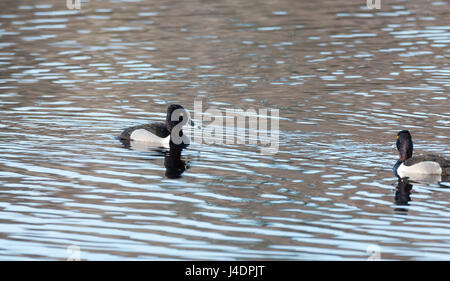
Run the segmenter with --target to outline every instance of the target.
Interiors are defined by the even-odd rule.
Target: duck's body
[[[395,174],[402,178],[406,177],[413,178],[418,176],[422,177],[425,175],[433,175],[446,177],[450,175],[450,161],[440,156],[432,154],[422,155],[412,157],[413,147],[412,138],[408,130],[398,132],[396,145],[399,152],[400,157],[393,169],[394,173]]]
[[[157,145],[155,146],[169,147],[170,139],[170,133],[167,129],[167,127],[164,123],[160,122],[145,124],[131,127],[124,130],[119,137],[120,139],[129,141],[133,141],[144,142],[150,144]]]
[[[431,161],[425,161],[409,166],[403,163],[400,164],[397,169],[397,173],[402,177],[413,174],[432,174],[441,175],[442,173],[442,169],[438,162]]]
[[[450,174],[447,169],[450,169],[450,161],[444,158],[437,155],[431,154],[426,154],[428,155],[423,155],[412,157],[403,162],[397,169],[397,173],[402,174],[413,174],[411,173],[420,174],[424,174],[445,175]]]
[[[165,123],[161,122],[156,122],[148,124],[134,126],[127,128],[120,134],[119,138],[123,141],[130,141],[139,142],[154,146],[158,146],[166,148],[176,145],[183,145],[186,143],[174,144],[171,138],[172,136],[172,129],[182,122],[185,117],[193,124],[192,120],[189,120],[189,113],[180,105],[173,104],[168,107],[166,119]],[[178,137],[183,138],[183,133],[181,129],[178,132]]]

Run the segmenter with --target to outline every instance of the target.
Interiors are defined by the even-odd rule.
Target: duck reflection
[[[189,162],[182,160],[181,155],[183,148],[177,147],[171,147],[170,150],[165,152],[164,159],[164,165],[166,169],[166,171],[165,176],[170,179],[174,179],[181,178],[183,173],[189,168]]]
[[[450,177],[441,177],[437,178],[433,177],[421,177],[419,182],[416,178],[412,179],[408,177],[401,178],[397,175],[398,180],[395,193],[395,204],[398,206],[408,206],[411,199],[411,192],[414,184],[419,184],[427,186],[428,185],[433,185],[438,186],[441,188],[449,188],[450,186],[444,183],[450,182]],[[396,208],[395,211],[407,211],[407,208]]]
[[[190,167],[190,161],[182,158],[182,151],[189,145],[177,145],[170,143],[170,149],[165,149],[157,147],[153,147],[141,142],[135,142],[131,141],[121,140],[122,143],[125,148],[136,150],[143,152],[154,152],[158,155],[164,156],[164,165],[166,169],[165,176],[170,179],[175,179],[182,178],[182,174]]]
[[[398,206],[408,206],[410,201],[411,201],[411,192],[413,185],[409,182],[407,178],[402,178],[398,177],[398,181],[395,194],[395,204]],[[397,208],[394,210],[401,211],[407,211],[407,209],[405,208]]]

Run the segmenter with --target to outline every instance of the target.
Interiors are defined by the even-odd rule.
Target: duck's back
[[[141,125],[131,127],[124,130],[119,137],[120,139],[129,141],[134,140],[133,138],[137,136],[141,136],[145,135],[152,136],[156,138],[166,139],[170,134],[165,124],[161,122],[156,122],[154,123],[153,123]]]
[[[438,155],[432,154],[427,154],[425,155],[421,155],[412,157],[406,160],[403,164],[407,167],[429,166],[432,165],[439,166],[441,170],[441,174],[444,175],[450,175],[450,160],[448,160]]]

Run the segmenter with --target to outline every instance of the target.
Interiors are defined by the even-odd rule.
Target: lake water
[[[414,137],[415,153],[437,153],[448,158],[450,139],[450,46],[449,3],[445,1],[416,0],[410,1],[382,0],[380,9],[368,10],[364,0],[287,1],[206,1],[194,0],[172,1],[83,1],[81,10],[68,10],[65,1],[0,1],[0,260],[66,260],[74,257],[89,260],[360,260],[379,257],[384,260],[450,260],[450,182],[400,184],[391,170],[399,155],[391,146],[399,129],[409,129]],[[168,103],[179,103],[191,110],[200,99],[204,108],[256,110],[266,108],[279,110],[279,152],[273,155],[262,154],[254,144],[193,144],[177,155],[148,148],[125,146],[115,138],[126,127],[164,120]],[[178,171],[177,178],[170,177],[170,171]]]

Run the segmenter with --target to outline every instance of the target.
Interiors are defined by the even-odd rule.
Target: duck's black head
[[[400,157],[398,161],[403,162],[412,157],[413,151],[413,144],[411,135],[409,131],[407,130],[401,130],[397,135],[396,147],[399,152]]]
[[[166,120],[167,131],[171,132],[173,128],[184,120],[184,118],[189,118],[188,112],[185,110],[183,106],[176,104],[172,104],[168,107],[167,111]]]

